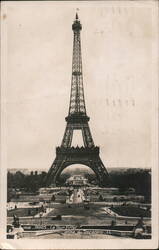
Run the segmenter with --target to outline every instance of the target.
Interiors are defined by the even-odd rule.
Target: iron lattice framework
[[[72,29],[74,34],[73,47],[72,71],[71,90],[69,109],[68,115],[65,119],[67,123],[61,146],[56,148],[56,157],[47,175],[46,181],[46,185],[55,184],[57,180],[63,169],[70,165],[75,164],[83,164],[91,168],[95,173],[98,179],[101,186],[106,186],[108,183],[108,174],[99,156],[99,147],[95,147],[88,123],[90,118],[86,115],[86,108],[84,94],[83,82],[82,65],[81,44],[80,33],[82,26],[78,18],[77,13],[74,23],[73,21]],[[73,135],[74,130],[81,130],[83,139],[84,147],[71,147]]]
[[[81,113],[85,115],[86,115],[86,110],[84,96],[83,82],[82,67],[81,45],[80,32],[80,31],[82,28],[82,27],[79,20],[78,21],[78,17],[76,14],[76,19],[73,25],[72,24],[72,28],[74,32],[73,53],[72,68],[72,74],[71,93],[69,111],[69,115],[77,113]]]

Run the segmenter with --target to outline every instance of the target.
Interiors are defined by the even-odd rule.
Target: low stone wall
[[[134,237],[134,226],[124,225],[126,226],[120,225],[116,226],[112,226],[90,225],[84,225],[77,227],[78,226],[68,225],[31,225],[27,224],[22,226],[20,229],[14,230],[10,233],[10,235],[12,238],[14,233],[18,238],[37,237],[42,235],[55,234],[59,233],[62,234],[74,234],[75,237],[76,233],[83,235],[95,235],[99,234],[104,235],[110,235],[120,237]],[[143,235],[144,238],[150,238],[151,236],[151,227],[147,227],[147,230]],[[9,233],[8,236],[9,237]]]
[[[121,237],[133,237],[133,232],[131,231],[126,231],[110,230],[92,229],[82,230],[82,229],[68,230],[60,229],[61,233],[66,234],[70,233],[74,234],[77,233],[91,235],[98,234],[107,235],[111,235]],[[22,238],[32,237],[51,234],[54,233],[59,232],[59,230],[43,230],[41,231],[27,231],[23,232]]]

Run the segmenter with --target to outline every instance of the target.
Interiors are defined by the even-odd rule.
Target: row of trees
[[[44,181],[47,173],[45,172],[40,173],[42,174],[38,174],[37,172],[34,174],[27,175],[22,173],[23,172],[17,171],[15,174],[8,172],[7,177],[8,188],[12,188],[21,189],[23,188],[25,191],[30,192],[36,192],[40,187],[44,186]]]
[[[149,170],[145,169],[138,169],[134,170],[132,169],[128,169],[124,171],[110,171],[109,175],[110,177],[110,182],[109,186],[119,188],[119,190],[121,194],[125,192],[130,187],[135,189],[137,195],[144,195],[147,200],[150,200],[151,194],[151,174]],[[26,175],[19,171],[14,174],[9,172],[8,173],[7,178],[8,184],[8,188],[22,188],[26,190],[28,192],[36,192],[39,188],[44,186],[45,185],[44,181],[47,173],[45,172],[40,173],[42,174],[34,174]],[[61,175],[58,181],[59,185],[63,185],[66,181],[66,179],[70,177],[69,173],[66,173]],[[85,174],[85,177],[89,179],[88,180],[91,184],[97,180],[96,175],[88,173],[90,174]]]
[[[129,169],[123,172],[110,172],[109,174],[111,182],[111,186],[119,188],[120,193],[124,193],[130,187],[135,189],[137,195],[144,195],[146,200],[149,201],[150,201],[151,193],[151,174],[150,170],[144,169],[139,169],[131,170],[133,169]]]

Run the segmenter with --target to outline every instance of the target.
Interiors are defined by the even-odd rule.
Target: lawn
[[[32,216],[36,215],[39,211],[39,208],[19,208],[15,209],[9,210],[7,212],[7,216],[9,217],[13,217],[11,216],[15,215],[19,217],[23,217]]]
[[[138,207],[124,206],[117,206],[119,207],[115,207],[111,208],[112,211],[122,216],[138,217],[151,217],[151,212],[149,211],[145,211],[147,210]]]
[[[90,206],[90,208],[88,210],[83,208],[83,207],[78,206],[74,207],[67,207],[69,206],[65,204],[65,205],[54,208],[53,211],[52,211],[47,215],[50,216],[54,216],[59,215],[59,214],[63,216],[63,215],[78,216],[98,216],[102,214],[105,214],[101,207],[102,206]]]

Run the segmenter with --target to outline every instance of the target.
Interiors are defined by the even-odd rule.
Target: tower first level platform
[[[73,164],[82,164],[91,168],[96,175],[98,180],[99,186],[107,186],[109,182],[109,177],[105,167],[102,162],[99,155],[99,147],[95,146],[91,147],[92,148],[86,147],[72,147],[66,148],[62,146],[56,148],[56,157],[48,173],[48,177],[47,182],[50,185],[52,183],[56,184],[56,182],[62,171],[67,167]]]

